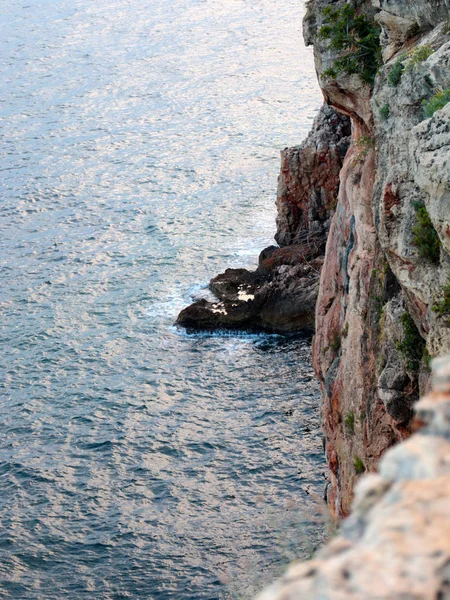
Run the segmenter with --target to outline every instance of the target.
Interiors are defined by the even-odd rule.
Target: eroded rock
[[[427,357],[450,351],[449,318],[433,308],[441,300],[450,275],[449,241],[450,187],[449,104],[426,120],[423,107],[440,89],[450,89],[449,31],[443,20],[449,17],[446,1],[401,2],[353,0],[349,3],[369,18],[375,18],[382,27],[381,42],[385,63],[380,67],[373,89],[356,74],[338,73],[335,78],[325,73],[341,55],[317,34],[324,21],[324,7],[342,5],[329,0],[312,0],[308,5],[304,29],[306,42],[313,45],[320,84],[329,103],[353,118],[353,139],[340,176],[341,182],[337,207],[331,223],[317,304],[313,362],[322,386],[324,423],[327,456],[330,469],[329,501],[336,515],[347,515],[358,475],[355,460],[370,471],[374,471],[385,450],[410,434],[413,403],[428,388]],[[439,237],[440,251],[431,258],[427,257],[427,245],[433,237],[433,229]],[[420,225],[417,207],[427,216],[430,224]],[[418,227],[423,239],[422,246],[416,241]],[[388,76],[395,67],[399,73],[397,79]],[[414,351],[415,344],[422,353],[419,357]]]
[[[350,143],[351,130],[349,118],[338,113],[329,106],[324,105],[315,120],[308,138],[299,146],[283,150],[281,154],[281,166],[277,194],[277,231],[275,238],[280,246],[303,243],[306,233],[311,238],[311,244],[319,245],[319,251],[323,252],[330,223],[330,217],[333,213],[337,203],[337,192],[339,188],[339,174]]]
[[[209,302],[205,300],[199,300],[183,310],[178,317],[177,323],[191,330],[237,329],[283,333],[290,333],[314,329],[314,315],[319,283],[319,275],[322,262],[319,258],[307,263],[303,259],[305,253],[295,245],[285,249],[278,249],[263,260],[257,271],[251,272],[244,269],[228,269],[210,281],[210,288],[217,297],[217,302]]]

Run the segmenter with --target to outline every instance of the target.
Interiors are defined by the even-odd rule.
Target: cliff
[[[352,141],[341,172],[338,202],[330,227],[316,310],[316,333],[313,346],[313,363],[323,391],[323,414],[330,479],[327,492],[329,504],[339,517],[348,514],[356,478],[364,471],[375,471],[383,451],[410,434],[414,402],[428,389],[428,358],[450,351],[449,313],[450,309],[450,185],[449,181],[450,131],[450,75],[449,8],[446,2],[357,1],[336,3],[329,0],[311,0],[304,22],[305,41],[314,46],[317,75],[327,103],[352,118]],[[345,36],[350,31],[351,44],[345,46]]]
[[[316,119],[311,133],[302,145],[283,151],[277,198],[278,215],[276,239],[279,245],[262,250],[258,270],[230,269],[212,280],[209,287],[218,300],[211,302],[201,299],[180,312],[177,323],[191,329],[237,328],[290,333],[315,327],[312,362],[322,387],[322,410],[329,474],[325,495],[335,517],[348,515],[356,481],[363,472],[375,472],[387,448],[411,436],[415,402],[429,390],[429,360],[450,350],[450,0],[309,0],[304,21],[305,43],[313,45],[317,75],[326,102]]]
[[[324,426],[329,473],[326,497],[335,516],[351,515],[342,522],[339,534],[311,561],[292,566],[283,578],[259,596],[258,600],[330,599],[450,599],[450,357],[431,359],[450,351],[450,3],[446,0],[401,2],[394,0],[310,0],[304,23],[305,40],[314,47],[318,78],[327,103],[352,119],[352,141],[341,171],[338,200],[329,230],[316,309],[316,333],[313,344],[313,363],[322,386]],[[430,360],[434,368],[433,391],[430,391]]]
[[[318,114],[308,137],[300,146],[285,149],[281,154],[281,170],[279,180],[277,199],[278,212],[276,237],[279,247],[271,246],[260,253],[258,270],[229,269],[211,280],[209,288],[216,297],[216,301],[198,300],[183,310],[178,317],[177,324],[193,330],[239,329],[284,333],[291,333],[314,329],[315,311],[325,247],[332,216],[335,212],[340,183],[339,177],[345,155],[349,147],[351,131],[349,119],[325,104]]]
[[[257,600],[336,600],[340,599],[389,600],[446,600],[450,599],[450,466],[450,356],[435,364],[434,391],[416,404],[417,415],[425,426],[419,432],[386,453],[381,462],[378,474],[365,475],[357,485],[352,514],[342,525],[340,533],[310,561],[291,566],[285,576],[260,595]]]

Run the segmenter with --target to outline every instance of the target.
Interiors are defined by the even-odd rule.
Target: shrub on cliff
[[[418,370],[424,354],[425,346],[425,342],[421,336],[411,316],[408,312],[404,312],[400,318],[403,330],[403,339],[401,342],[397,342],[396,347],[397,350],[405,361],[407,369],[414,371]]]
[[[356,474],[360,475],[366,471],[366,468],[361,458],[357,456],[355,456],[353,460],[353,463]]]
[[[389,72],[387,76],[388,82],[391,87],[396,87],[400,83],[404,68],[403,62],[407,56],[404,54],[398,58],[393,66]]]
[[[433,304],[432,309],[435,312],[440,316],[445,318],[445,322],[447,326],[450,326],[450,278],[444,287],[443,287],[441,299],[437,302]]]
[[[388,120],[390,116],[390,108],[389,104],[384,104],[379,110],[380,117],[384,120]]]
[[[379,67],[382,63],[380,41],[380,28],[378,24],[363,14],[358,14],[355,8],[350,3],[340,8],[327,7],[322,11],[326,22],[320,29],[318,35],[321,40],[329,40],[329,47],[344,54],[336,59],[332,67],[324,72],[325,76],[336,78],[339,73],[358,74],[364,82],[372,85]]]
[[[417,248],[420,256],[429,260],[435,264],[439,264],[440,258],[440,249],[441,245],[439,237],[434,227],[425,205],[420,202],[415,202],[414,206],[417,222],[412,231],[413,235],[413,243]]]
[[[434,51],[429,44],[415,48],[407,53],[403,53],[399,56],[387,75],[388,82],[391,87],[395,87],[399,85],[404,71],[410,71],[416,69],[420,63],[428,59]]]
[[[416,48],[410,51],[407,56],[409,60],[408,61],[406,67],[407,70],[412,70],[417,69],[418,65],[428,59],[434,52],[433,48],[429,45],[424,45]]]
[[[446,104],[450,102],[450,89],[441,89],[436,92],[434,96],[427,101],[423,101],[422,106],[423,104],[424,116],[428,118],[432,117],[436,111],[442,109]]]

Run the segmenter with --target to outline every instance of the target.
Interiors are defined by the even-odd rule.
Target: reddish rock
[[[381,461],[378,474],[367,475],[358,483],[350,517],[342,523],[338,533],[309,562],[292,562],[286,574],[259,595],[256,600],[343,600],[386,600],[401,599],[428,600],[435,599],[448,600],[450,596],[449,578],[450,572],[450,513],[448,500],[450,496],[450,356],[434,362],[434,390],[417,404],[419,431],[409,439],[388,451]],[[333,474],[339,472],[335,451],[328,451],[328,458]],[[334,499],[336,487],[329,494],[329,498]]]
[[[386,274],[374,224],[371,204],[375,167],[375,153],[372,148],[363,160],[356,161],[358,146],[354,144],[347,156],[341,175],[341,184],[338,204],[330,229],[316,312],[316,333],[313,346],[313,364],[322,386],[324,423],[328,457],[334,457],[330,464],[330,483],[328,497],[336,516],[347,515],[351,503],[353,486],[361,472],[375,470],[381,454],[401,437],[378,394],[377,385],[377,362],[379,347],[379,310],[393,292],[386,283]],[[378,283],[380,289],[375,292],[374,275],[377,271],[384,274]]]
[[[277,194],[277,232],[275,238],[281,247],[305,241],[305,237],[320,239],[324,245],[330,222],[330,218],[336,208],[339,185],[339,174],[342,167],[344,158],[349,146],[351,132],[349,119],[325,104],[314,121],[313,127],[307,139],[299,146],[283,150],[281,154],[281,166]]]
[[[341,57],[332,45],[317,34],[324,21],[324,8],[337,5],[333,0],[309,0],[304,26],[305,41],[314,46],[316,69],[325,99],[336,109],[352,118],[353,142],[340,175],[340,192],[327,243],[316,313],[316,333],[313,346],[313,364],[322,386],[324,427],[330,471],[327,497],[336,515],[348,514],[355,481],[363,470],[372,472],[388,447],[410,435],[414,402],[430,386],[424,344],[432,356],[450,350],[450,330],[447,322],[432,309],[436,298],[441,299],[450,276],[448,236],[448,154],[450,147],[450,105],[435,113],[432,119],[424,119],[423,104],[430,96],[430,89],[447,89],[450,49],[440,24],[435,3],[381,2],[383,10],[381,43],[384,48],[390,43],[401,44],[406,54],[419,45],[432,44],[434,52],[417,67],[405,53],[404,73],[395,87],[386,78],[397,59],[380,67],[374,88],[364,83],[356,73],[348,74],[341,68],[334,78],[325,72]],[[441,245],[440,260],[430,261],[414,243],[413,231],[419,225],[416,213],[417,202],[426,208]],[[369,18],[379,12],[380,1],[348,0],[355,8]],[[409,22],[415,19],[418,5],[427,5],[420,37],[416,27],[413,41]],[[389,108],[387,119],[379,110],[384,107]],[[401,8],[401,20],[393,14]]]

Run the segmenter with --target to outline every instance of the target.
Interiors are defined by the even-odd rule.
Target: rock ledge
[[[282,578],[258,596],[257,600],[338,600],[344,599],[385,600],[450,600],[450,356],[433,360],[434,390],[416,404],[417,423],[422,428],[407,440],[387,452],[380,463],[379,473],[365,476],[357,483],[351,516],[342,523],[341,532],[310,561],[293,565]]]

